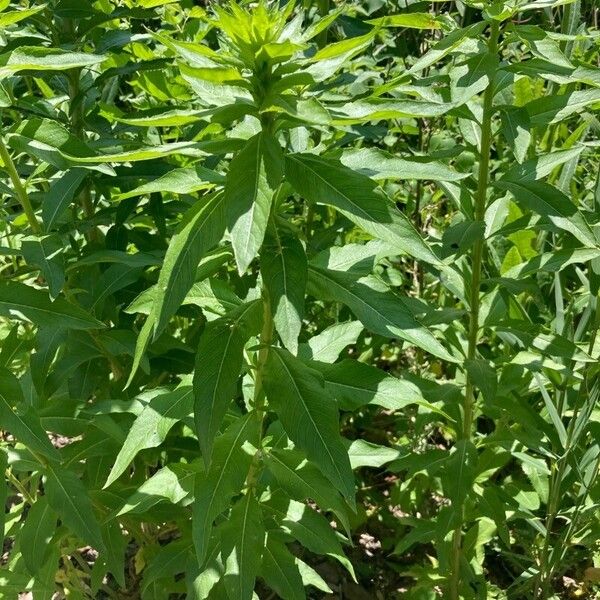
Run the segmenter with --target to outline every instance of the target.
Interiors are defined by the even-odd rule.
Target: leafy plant
[[[593,597],[598,565],[598,327],[599,203],[597,10],[577,1],[437,2],[233,2],[196,6],[191,2],[55,0],[27,5],[0,3],[3,32],[0,60],[2,243],[0,386],[0,461],[6,473],[0,598],[30,591],[35,597],[120,598],[306,598],[336,591],[341,597],[472,598],[559,598],[574,592]]]

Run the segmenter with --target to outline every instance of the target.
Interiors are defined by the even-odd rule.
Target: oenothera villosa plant
[[[408,597],[547,597],[567,568],[570,548],[592,547],[597,531],[597,333],[598,189],[587,174],[598,170],[593,109],[600,101],[594,39],[580,23],[580,2],[462,2],[446,14],[327,2],[214,3],[206,11],[183,2],[57,2],[26,7],[1,3],[0,105],[3,211],[0,402],[3,437],[0,459],[7,474],[8,513],[3,518],[10,550],[0,572],[1,596],[28,591],[50,599],[58,587],[80,597],[299,598],[331,589],[314,567],[318,554],[338,563],[352,579],[360,567],[348,558],[351,537],[365,510],[356,502],[354,469],[389,466],[389,501],[404,510],[389,552],[403,560],[417,547],[436,559],[393,566],[415,580]],[[376,410],[399,417],[385,447],[360,438],[351,425]],[[510,584],[500,583],[494,560],[510,573]],[[417,35],[416,53],[400,46]],[[559,34],[551,21],[564,16]]]
[[[5,128],[0,149],[12,199],[6,214],[22,211],[6,230],[8,262],[0,302],[4,313],[25,320],[12,328],[3,346],[2,413],[6,429],[20,444],[8,458],[9,479],[22,498],[9,531],[16,544],[6,579],[7,589],[52,595],[57,568],[65,590],[89,588],[92,595],[113,593],[105,577],[125,588],[124,557],[128,540],[136,540],[141,597],[162,597],[185,586],[193,598],[225,593],[229,598],[251,598],[257,577],[282,597],[303,597],[305,584],[329,589],[319,575],[287,547],[296,540],[310,552],[332,556],[355,575],[342,549],[355,505],[352,468],[377,461],[378,447],[341,438],[337,414],[374,402],[392,410],[422,397],[402,398],[403,383],[369,365],[335,359],[368,328],[385,337],[398,337],[450,361],[453,355],[384,282],[371,273],[376,257],[406,251],[435,264],[439,259],[402,212],[370,180],[335,157],[321,157],[313,144],[332,129],[404,112],[392,99],[355,102],[347,89],[332,93],[338,72],[370,44],[386,20],[373,21],[364,35],[323,46],[323,33],[340,13],[339,9],[306,27],[306,16],[289,3],[284,10],[262,3],[250,10],[233,3],[209,16],[197,11],[191,24],[178,9],[165,13],[174,31],[109,31],[103,26],[114,19],[152,19],[149,8],[57,4],[6,13],[7,24],[29,19],[42,43],[23,46],[16,37],[3,56]],[[339,320],[299,344],[306,293],[327,302],[345,302],[361,321]],[[368,244],[331,245],[346,236],[352,222],[376,238]],[[401,18],[401,26],[438,26],[428,15]],[[160,546],[156,523],[167,520],[174,541]],[[99,553],[91,571],[79,547],[82,541]],[[126,85],[129,114],[114,101]],[[25,376],[20,374],[27,347],[34,349]],[[49,40],[40,18],[51,18],[54,37]],[[217,35],[218,50],[200,42],[203,36]],[[179,223],[167,246],[166,227],[175,218]],[[135,314],[147,315],[137,336]],[[322,512],[330,513],[340,526],[337,533]],[[173,98],[180,105],[162,109]],[[180,585],[172,578],[185,572]]]

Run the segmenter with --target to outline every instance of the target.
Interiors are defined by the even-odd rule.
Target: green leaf
[[[449,416],[426,400],[418,386],[407,380],[397,378],[373,366],[354,360],[346,359],[333,365],[314,363],[314,366],[322,372],[326,387],[338,402],[342,410],[354,411],[369,404],[380,406],[388,410],[400,410],[406,406],[415,404],[437,413],[451,420]]]
[[[225,565],[224,582],[229,600],[252,600],[256,577],[261,567],[265,533],[260,506],[253,493],[249,492],[233,506],[229,520],[220,527],[222,555]]]
[[[286,177],[298,194],[310,201],[332,206],[368,233],[395,246],[399,252],[405,252],[430,264],[439,264],[439,259],[403,213],[399,211],[382,195],[376,191],[376,184],[367,177],[344,166],[337,161],[306,154],[293,154],[286,157]]]
[[[354,57],[371,44],[378,29],[374,28],[366,34],[356,36],[336,42],[330,43],[316,52],[309,60],[311,64],[302,70],[313,77],[315,81],[321,82],[333,76],[336,72],[344,67],[352,57]]]
[[[228,407],[236,392],[238,380],[243,364],[243,353],[244,347],[250,336],[260,331],[262,302],[256,301],[241,306],[225,317],[209,323],[200,338],[196,356],[196,362],[193,382],[194,396],[194,410],[196,429],[204,461],[208,468],[211,460],[213,441],[220,428]]]
[[[388,463],[399,458],[401,452],[396,449],[380,445],[371,443],[361,439],[358,439],[349,444],[348,451],[352,467],[354,469],[367,466],[368,467],[379,468]]]
[[[530,121],[533,126],[542,126],[560,122],[572,115],[584,109],[589,106],[600,102],[600,89],[589,89],[575,91],[559,95],[546,96],[534,99],[524,106],[529,115]]]
[[[355,580],[354,570],[352,564],[345,556],[338,538],[325,517],[305,504],[285,498],[282,494],[273,494],[269,500],[263,504],[263,510],[272,512],[280,526],[283,530],[297,540],[308,550],[317,554],[328,555],[340,562],[348,571]]]
[[[142,595],[146,592],[151,584],[157,580],[172,577],[186,570],[188,558],[193,550],[193,546],[189,537],[172,542],[160,548],[159,550],[144,570],[142,584],[141,583]]]
[[[516,158],[517,162],[522,163],[526,157],[531,141],[531,126],[528,112],[522,107],[507,106],[502,108],[501,115],[501,132]]]
[[[147,348],[150,343],[156,319],[153,313],[150,313],[146,319],[137,337],[132,366],[130,372],[125,388],[128,388],[131,384],[144,357]]]
[[[206,600],[209,596],[217,584],[222,581],[224,569],[219,552],[220,546],[215,536],[211,541],[212,545],[209,553],[209,557],[204,567],[200,568],[195,557],[189,562],[186,574],[186,580],[188,592],[187,600]]]
[[[585,246],[591,248],[598,247],[599,243],[584,216],[564,193],[548,183],[524,181],[511,181],[504,179],[495,184],[500,188],[510,191],[519,205],[523,206],[527,210],[531,210],[549,221],[557,227],[570,233]]]
[[[346,506],[342,499],[336,491],[332,490],[328,479],[310,462],[306,461],[301,453],[291,449],[280,450],[274,449],[262,458],[266,466],[273,474],[283,489],[295,500],[302,501],[313,500],[321,509],[333,511],[340,521],[350,536],[350,525],[348,519]]]
[[[577,158],[583,150],[583,146],[575,146],[577,147],[556,151],[541,155],[526,161],[521,164],[517,164],[509,168],[502,176],[502,180],[516,181],[519,182],[523,180],[532,181],[541,179],[551,174],[555,168],[567,162]]]
[[[78,476],[72,471],[47,465],[46,470],[46,481],[45,490],[49,505],[60,517],[64,524],[68,527],[83,541],[101,552],[105,549],[99,524],[93,510],[92,504],[86,488]]]
[[[40,422],[38,415],[30,405],[24,412],[17,409],[25,406],[25,401],[19,381],[8,369],[0,368],[0,419],[3,429],[7,430],[30,450],[54,460],[59,459],[58,452],[52,445]]]
[[[394,14],[366,21],[370,24],[381,27],[396,27],[418,29],[437,29],[441,28],[441,21],[429,13],[416,13]]]
[[[143,268],[133,268],[126,264],[113,264],[101,274],[95,286],[94,295],[94,300],[89,309],[101,315],[102,307],[105,299],[110,297],[118,291],[127,287],[138,281],[143,271]]]
[[[44,195],[42,199],[42,217],[46,231],[50,231],[60,218],[72,201],[78,188],[86,175],[86,170],[74,168],[67,171],[59,178],[52,182],[49,189]]]
[[[201,258],[222,239],[225,229],[225,198],[223,194],[215,194],[202,201],[197,202],[184,216],[169,245],[159,277],[152,310],[154,321],[154,338],[156,339],[165,327],[169,319],[178,309],[194,281],[197,268]]]
[[[114,516],[118,517],[124,514],[131,513],[139,514],[147,512],[151,507],[164,500],[176,504],[192,494],[195,477],[202,470],[198,461],[190,464],[182,464],[176,463],[164,466],[143,482],[141,486],[126,499]]]
[[[440,41],[433,45],[431,49],[418,59],[408,72],[411,74],[421,71],[434,64],[449,54],[458,50],[462,45],[466,45],[471,39],[479,35],[485,27],[485,22],[479,21],[464,28],[455,30],[443,37]]]
[[[484,239],[485,223],[481,221],[473,221],[469,219],[465,219],[447,228],[442,237],[442,256],[459,256],[466,253],[475,243],[476,241]]]
[[[208,116],[209,111],[180,110],[176,109],[173,110],[151,109],[150,110],[142,112],[136,117],[121,117],[106,111],[101,111],[101,114],[111,121],[139,127],[159,127],[180,126],[199,121]]]
[[[10,11],[0,14],[0,27],[6,27],[21,21],[45,9],[47,5],[43,4],[43,5],[29,9]]]
[[[245,480],[256,449],[259,444],[259,432],[260,426],[256,413],[251,413],[234,422],[226,431],[215,440],[211,468],[207,473],[201,473],[196,476],[192,523],[192,531],[197,560],[200,565],[204,565],[208,550],[208,546],[214,520],[229,507],[231,498],[240,492]]]
[[[70,52],[56,48],[47,48],[40,46],[20,46],[14,50],[0,55],[0,77],[6,77],[25,70],[48,71],[55,71],[66,70],[81,67],[91,66],[103,61],[106,57],[89,53]]]
[[[50,235],[51,236],[29,236],[22,238],[22,244],[21,248],[25,259],[31,265],[39,268],[48,285],[50,295],[54,300],[61,291],[65,280],[64,263],[62,255],[63,245],[59,237]]]
[[[475,95],[485,90],[494,78],[498,65],[498,59],[496,55],[485,52],[475,56],[471,57],[453,66],[450,72],[450,85],[451,99],[457,106],[466,103]]]
[[[0,597],[4,600],[12,600],[16,598],[26,590],[36,594],[36,596],[41,597],[43,593],[47,592],[42,585],[35,582],[32,583],[30,575],[23,573],[17,573],[4,569],[0,569]]]
[[[126,588],[125,573],[125,554],[127,546],[127,537],[122,530],[118,521],[110,521],[107,523],[103,523],[101,527],[106,550],[104,554],[100,555],[100,560],[103,560],[106,565],[107,571],[112,574],[121,588]]]
[[[18,315],[22,314],[38,326],[49,326],[70,329],[99,329],[105,327],[103,323],[98,321],[82,309],[61,298],[51,301],[43,290],[36,289],[22,283],[11,281],[1,281],[0,286],[0,311],[16,311]]]
[[[301,575],[302,581],[305,587],[312,586],[321,591],[327,594],[332,594],[333,592],[331,588],[327,584],[317,571],[307,564],[298,558],[296,558],[295,562]]]
[[[277,413],[286,432],[292,441],[307,454],[308,458],[316,464],[324,474],[353,506],[354,500],[354,481],[347,453],[340,438],[337,408],[333,399],[326,390],[320,375],[306,366],[298,359],[283,349],[270,348],[264,374],[264,384],[269,404]]]
[[[244,147],[231,162],[224,191],[224,199],[227,207],[229,227],[233,249],[240,274],[244,272],[255,257],[262,244],[265,235],[275,191],[281,180],[283,173],[281,149],[277,141],[266,133],[262,132],[250,138]]]
[[[453,362],[457,361],[423,324],[419,322],[406,304],[379,280],[372,276],[363,277],[357,280],[353,274],[319,268],[311,265],[309,269],[309,292],[318,298],[342,302],[350,308],[368,330],[391,339],[397,337],[417,346],[434,355]]]
[[[357,149],[349,149],[344,151],[340,159],[342,164],[356,172],[361,173],[375,180],[418,180],[441,181],[458,181],[469,177],[469,173],[461,173],[440,162],[427,157],[410,157],[402,158],[377,148],[366,147]]]
[[[292,555],[284,544],[278,541],[271,535],[269,535],[263,550],[263,559],[260,574],[270,588],[274,590],[282,600],[305,600],[306,596],[303,582],[295,557]]]
[[[451,499],[453,507],[459,507],[471,492],[476,473],[477,459],[477,451],[475,445],[469,440],[459,440],[456,445],[452,454],[445,465],[442,479],[446,495]]]
[[[300,344],[298,356],[304,360],[312,360],[327,363],[332,363],[336,361],[341,353],[347,346],[355,344],[363,329],[362,324],[356,320],[344,323],[340,323],[330,326],[317,335],[310,338],[306,344]]]
[[[0,448],[0,473],[2,474],[2,478],[0,482],[0,506],[5,507],[8,496],[8,481],[5,475],[6,470],[8,467],[8,459],[6,451],[4,448]],[[6,512],[5,510],[0,510],[0,543],[3,547],[5,536]]]
[[[497,390],[497,379],[496,370],[486,361],[482,359],[470,359],[465,362],[465,367],[469,375],[475,384],[480,390],[486,402],[492,403],[495,398]]]
[[[261,254],[261,272],[264,285],[268,293],[275,327],[285,347],[295,355],[298,350],[298,338],[300,333],[304,311],[304,302],[307,279],[307,258],[301,242],[293,232],[285,230],[279,223],[274,222],[267,235]]]
[[[160,446],[173,426],[179,421],[189,416],[193,410],[193,394],[192,387],[184,381],[178,388],[171,392],[161,393],[159,389],[153,391],[153,395],[133,424],[114,462],[104,487],[108,487],[123,474],[135,457],[141,450]]]
[[[66,171],[76,165],[74,161],[89,157],[94,164],[98,162],[94,156],[94,151],[87,145],[57,121],[51,119],[32,117],[22,122],[7,138],[8,145],[19,152],[23,152],[40,160],[48,163],[62,171]],[[109,175],[114,175],[113,169],[107,166],[94,165],[89,168],[103,172]]]
[[[189,168],[180,168],[174,169],[165,174],[130,191],[118,195],[115,199],[121,201],[131,197],[156,193],[191,194],[200,190],[211,188],[215,185],[224,183],[225,179],[221,174],[200,165]]]
[[[37,574],[45,563],[50,550],[49,543],[55,533],[57,517],[55,513],[50,507],[45,496],[40,496],[31,507],[28,513],[19,535],[21,553],[26,566],[29,572],[33,575]]]
[[[394,119],[425,118],[433,118],[443,116],[458,105],[453,102],[444,102],[407,99],[396,99],[375,98],[364,100],[357,100],[337,107],[330,111],[332,116],[332,124],[344,126]]]

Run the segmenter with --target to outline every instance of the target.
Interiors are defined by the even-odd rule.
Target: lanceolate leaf
[[[376,191],[376,184],[367,177],[356,172],[333,160],[306,154],[294,154],[286,157],[286,177],[298,194],[310,201],[332,206],[373,236],[394,245],[398,250],[421,259],[430,264],[438,264],[439,260],[408,219],[381,194]]]
[[[354,411],[368,404],[374,404],[390,410],[399,410],[405,406],[412,404],[422,405],[430,409],[435,408],[425,400],[420,389],[412,382],[397,378],[376,367],[352,359],[347,359],[332,365],[313,363],[322,372],[326,387],[339,403],[341,409]]]
[[[198,462],[188,464],[181,464],[177,463],[164,466],[150,477],[134,492],[128,497],[116,513],[116,517],[128,513],[142,513],[146,512],[155,505],[164,500],[176,505],[192,493],[195,476],[202,471]]]
[[[132,190],[120,195],[117,199],[122,201],[128,198],[158,192],[162,193],[185,194],[190,194],[196,191],[212,187],[216,184],[224,183],[225,179],[221,174],[199,165],[192,168],[183,168],[175,169],[152,181],[144,184]]]
[[[331,489],[331,485],[325,476],[311,463],[305,460],[299,452],[292,450],[279,450],[273,449],[265,458],[265,463],[267,467],[275,476],[279,484],[289,493],[291,497],[299,501],[314,500],[322,510],[332,510],[340,520],[346,531],[350,534],[350,527],[348,519],[346,506],[341,497]]]
[[[36,574],[44,564],[49,553],[50,548],[49,542],[56,530],[56,522],[57,518],[55,513],[50,507],[45,496],[40,496],[30,509],[25,520],[20,537],[20,546],[24,561],[27,568],[31,574]]]
[[[525,158],[531,139],[529,115],[526,110],[521,107],[508,106],[503,108],[501,115],[502,119],[502,126],[501,131],[506,141],[511,148],[515,157],[520,164]]]
[[[253,451],[258,445],[260,424],[255,413],[252,413],[236,421],[220,436],[215,440],[212,463],[209,472],[196,475],[194,494],[193,517],[192,523],[194,544],[198,562],[202,566],[206,559],[213,522],[229,505],[230,499],[241,490],[253,458]]]
[[[566,195],[556,188],[546,183],[526,181],[514,181],[502,180],[497,183],[498,187],[509,190],[513,195],[518,203],[527,209],[532,210],[558,227],[572,234],[585,246],[591,248],[598,247],[599,243],[583,215]]]
[[[354,481],[347,453],[343,445],[339,434],[337,409],[333,400],[325,389],[322,378],[285,350],[272,348],[269,353],[265,374],[264,383],[270,406],[276,411],[290,439],[307,454],[308,458],[316,464],[330,481],[346,498],[352,505],[354,501]]]
[[[531,125],[545,125],[558,122],[568,117],[574,113],[578,112],[591,105],[600,103],[600,89],[589,89],[587,90],[580,90],[569,93],[534,99],[525,106],[530,118]]]
[[[418,157],[399,157],[390,153],[374,148],[347,149],[342,155],[340,160],[345,166],[376,180],[408,180],[455,181],[465,179],[470,174],[459,172],[439,161]]]
[[[422,325],[404,304],[383,283],[371,276],[357,279],[351,274],[311,266],[309,272],[309,290],[317,297],[342,302],[348,306],[368,329],[381,335],[400,338],[446,360],[456,361],[426,327]]]
[[[261,565],[265,534],[260,506],[253,493],[249,492],[233,506],[229,519],[220,529],[222,553],[222,558],[225,565],[224,582],[229,600],[251,600],[253,596],[255,581]]]
[[[191,554],[193,547],[191,541],[188,537],[181,540],[174,541],[167,545],[162,547],[145,569],[142,584],[142,595],[148,590],[151,584],[157,580],[176,575],[185,571],[187,567],[188,558]]]
[[[53,182],[42,201],[42,217],[46,231],[51,230],[71,203],[78,188],[85,177],[86,173],[86,169],[71,169],[64,173],[60,178]]]
[[[298,566],[294,557],[283,543],[279,542],[273,535],[269,535],[263,551],[263,557],[261,571],[261,575],[270,587],[284,600],[305,600],[306,596],[302,579]]]
[[[60,239],[54,236],[28,236],[22,239],[22,248],[23,254],[28,263],[39,268],[41,273],[48,285],[50,295],[54,300],[61,291],[65,281],[64,264],[63,258],[61,254],[63,247]]]
[[[156,320],[153,312],[150,312],[139,332],[134,353],[133,361],[127,382],[125,387],[129,387],[139,367],[143,360],[146,350],[152,339],[152,334]]]
[[[354,568],[343,552],[339,539],[329,525],[325,517],[305,504],[293,500],[289,500],[279,494],[274,494],[271,499],[264,504],[264,512],[268,511],[272,513],[283,529],[309,550],[314,553],[332,556],[342,564],[354,578]]]
[[[10,11],[2,13],[0,16],[0,27],[5,27],[11,25],[27,18],[32,15],[36,14],[45,8],[44,4],[43,6],[35,7],[30,9]]]
[[[94,318],[85,311],[61,298],[51,301],[46,292],[18,282],[10,281],[0,282],[0,311],[15,311],[22,314],[34,323],[41,326],[45,325],[70,329],[96,329],[103,328],[104,324]]]
[[[63,522],[83,541],[98,550],[104,550],[104,545],[99,524],[93,510],[92,504],[86,488],[79,477],[72,471],[56,466],[48,465],[46,469],[46,483],[45,490],[49,505],[60,517]]]
[[[25,400],[18,380],[10,371],[4,368],[0,368],[0,419],[2,427],[14,435],[16,439],[27,446],[31,450],[56,461],[60,457],[42,427],[35,411],[30,407],[25,410]]]
[[[388,27],[412,28],[419,29],[439,29],[441,26],[440,22],[433,16],[429,13],[407,13],[405,14],[396,14],[369,20],[369,23],[377,26]]]
[[[243,273],[257,254],[265,235],[275,191],[281,180],[283,173],[281,150],[277,141],[266,133],[262,132],[252,137],[232,161],[225,186],[224,197],[228,213],[228,222],[233,247],[239,272]]]
[[[260,328],[261,320],[262,302],[256,301],[239,307],[227,316],[208,324],[200,339],[197,352],[193,384],[194,388],[194,414],[197,433],[205,464],[210,465],[213,441],[220,428],[229,404],[233,398],[237,387],[237,383],[243,363],[243,349],[250,336],[257,333]]]
[[[154,315],[154,337],[156,338],[166,325],[169,319],[177,310],[194,282],[196,270],[202,257],[221,240],[225,230],[225,198],[223,194],[217,193],[196,203],[185,215],[168,248],[160,274],[152,311]]]
[[[307,258],[301,242],[294,233],[287,231],[275,221],[263,247],[261,262],[261,270],[263,281],[269,296],[275,327],[287,349],[295,355],[298,350],[298,337],[300,333],[304,311],[304,302],[307,278]]]
[[[184,383],[172,392],[160,393],[151,399],[134,422],[115,460],[105,485],[107,487],[120,477],[141,450],[158,446],[163,442],[173,425],[191,414],[193,409],[193,393],[190,385]]]
[[[10,52],[0,55],[0,77],[5,77],[18,72],[26,70],[51,71],[58,71],[94,65],[102,61],[105,57],[88,53],[69,52],[56,48],[46,48],[39,46],[21,46]]]
[[[361,323],[357,321],[351,321],[343,323],[339,323],[331,326],[324,330],[319,334],[309,339],[307,343],[300,346],[299,356],[303,359],[309,359],[325,363],[332,363],[336,361],[342,351],[348,346],[356,343],[358,338],[363,331],[363,327]]]
[[[498,59],[495,55],[485,52],[470,58],[459,64],[453,66],[450,72],[450,85],[452,101],[458,104],[463,104],[470,100],[472,97],[486,89],[490,81],[494,78],[498,64]]]

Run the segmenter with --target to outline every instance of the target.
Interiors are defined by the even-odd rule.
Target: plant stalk
[[[474,217],[475,221],[483,221],[487,204],[487,196],[489,181],[490,157],[492,141],[492,127],[494,88],[494,81],[492,77],[484,94],[478,184],[475,196]],[[479,338],[480,289],[481,285],[483,256],[485,243],[483,239],[478,239],[473,246],[472,255],[472,272],[471,279],[467,358],[471,360],[476,357]],[[462,529],[465,518],[464,502],[456,508],[460,515],[459,523],[453,533],[451,560],[451,575],[449,585],[449,596],[451,600],[458,600],[460,596],[460,571],[462,559]],[[476,403],[474,382],[467,372],[464,398],[462,430],[458,432],[460,440],[471,440]],[[496,55],[498,51],[499,29],[499,21],[492,20],[490,27],[490,34],[488,42],[488,50],[490,54]]]
[[[41,234],[41,228],[37,219],[26,190],[21,180],[14,163],[1,136],[0,138],[0,157],[15,189],[16,196],[24,211],[33,233],[37,235]]]
[[[253,407],[261,426],[261,439],[262,437],[262,429],[265,413],[265,404],[266,396],[263,387],[263,374],[269,354],[270,347],[273,341],[274,325],[270,301],[267,291],[264,287],[262,291],[263,313],[263,325],[259,340],[260,347],[258,354],[254,386]],[[256,485],[260,468],[260,448],[255,455],[250,466],[246,480],[246,483],[249,489],[253,489]]]

